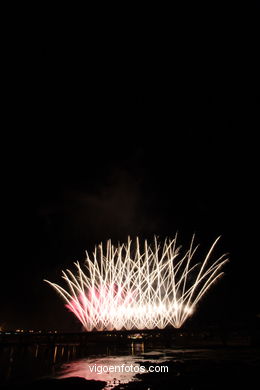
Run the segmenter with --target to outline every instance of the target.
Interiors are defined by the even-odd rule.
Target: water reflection
[[[56,375],[59,378],[78,377],[82,377],[89,380],[98,380],[107,382],[107,388],[111,388],[121,383],[126,383],[130,381],[136,380],[135,375],[140,372],[140,367],[144,361],[148,358],[154,362],[161,362],[167,359],[162,351],[155,351],[145,352],[144,343],[140,342],[141,343],[132,343],[130,347],[131,354],[122,354],[121,356],[109,355],[109,348],[107,355],[99,356],[92,356],[85,358],[72,361],[62,365]]]
[[[37,360],[38,355],[39,347],[38,343],[36,346],[35,353],[35,357]]]
[[[81,377],[90,380],[98,380],[107,382],[107,388],[111,388],[121,383],[126,383],[134,380],[137,381],[135,375],[140,372],[140,367],[144,361],[148,359],[154,362],[161,362],[167,359],[162,351],[155,351],[145,352],[145,347],[144,342],[132,342],[127,354],[121,352],[121,356],[110,355],[110,350],[108,349],[106,355],[100,356],[90,356],[82,359],[74,360],[68,363],[62,364],[56,374],[57,378]]]
[[[136,341],[124,344],[120,343],[102,344],[72,344],[55,344],[49,345],[43,344],[21,345],[17,344],[12,346],[4,345],[0,346],[0,384],[6,383],[10,383],[22,380],[26,381],[44,377],[61,375],[67,377],[72,375],[81,376],[92,379],[102,379],[107,378],[109,381],[114,379],[113,375],[108,374],[103,376],[96,372],[92,372],[85,367],[92,361],[98,364],[104,365],[113,361],[123,364],[134,362],[137,357],[145,353],[144,341]],[[129,380],[134,374],[127,373],[119,376],[119,380]]]
[[[55,345],[53,359],[53,363],[57,362],[56,361],[57,351],[57,345]]]
[[[208,362],[213,361],[227,362],[238,360],[248,362],[256,357],[254,353],[251,357],[251,350],[243,349],[239,350],[230,348],[194,349],[183,349],[168,342],[166,343],[138,340],[120,340],[108,342],[69,343],[37,344],[0,344],[0,384],[11,383],[23,383],[46,377],[65,378],[74,376],[89,379],[107,381],[107,389],[123,383],[135,380],[136,370],[118,370],[114,371],[104,370],[104,366],[128,366],[139,367],[148,361],[156,364],[168,361],[183,367],[183,372],[193,366],[192,361],[196,362],[195,366],[200,370],[204,369],[204,360]]]
[[[135,374],[136,375],[139,365],[136,361],[136,358],[132,356],[121,356],[117,357],[113,356],[103,356],[105,357],[87,358],[65,364],[61,368],[61,372],[56,376],[60,378],[77,377],[82,377],[86,379],[93,380],[98,380],[107,382],[108,386],[115,385],[121,383],[126,383],[134,379]],[[112,366],[115,372],[110,372],[109,370]],[[128,369],[132,367],[132,373],[130,369]],[[124,369],[127,368],[127,371]]]
[[[87,345],[74,344],[62,345],[58,344],[48,345],[39,344],[29,345],[17,345],[0,347],[0,384],[6,383],[25,382],[47,377],[66,378],[73,376],[82,377],[86,379],[101,380],[107,382],[110,388],[119,383],[125,383],[134,379],[140,365],[146,359],[156,359],[161,361],[165,355],[161,352],[156,354],[154,347],[149,347],[141,340],[139,341],[131,341],[126,344],[99,344]],[[121,367],[122,365],[136,367],[130,370],[116,368],[114,372],[104,370],[105,366],[114,366]],[[150,355],[152,349],[152,355]]]
[[[137,355],[141,353],[142,353],[146,352],[144,350],[144,342],[138,343],[136,343],[132,342],[131,345],[131,354],[133,355]]]

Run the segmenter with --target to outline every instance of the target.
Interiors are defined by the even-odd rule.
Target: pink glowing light
[[[154,246],[148,246],[146,240],[142,251],[137,237],[137,241],[133,251],[131,239],[125,244],[114,247],[109,240],[104,252],[102,244],[94,251],[92,260],[87,253],[86,264],[86,269],[84,273],[79,263],[75,263],[77,270],[76,276],[69,270],[62,275],[69,287],[67,290],[57,284],[46,281],[55,288],[66,302],[66,306],[79,320],[87,331],[95,330],[145,329],[164,328],[168,325],[178,328],[193,314],[197,304],[214,282],[220,278],[223,274],[220,269],[227,261],[224,254],[212,262],[211,255],[219,238],[214,242],[203,261],[193,264],[193,258],[199,246],[194,246],[194,236],[191,242],[189,249],[181,255],[180,248],[176,246],[177,237],[171,240],[166,240],[161,246],[155,237]]]

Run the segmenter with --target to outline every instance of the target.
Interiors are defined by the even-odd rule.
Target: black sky
[[[82,24],[72,31],[68,25],[60,29],[45,24],[25,26],[10,39],[8,64],[6,102],[6,139],[2,144],[4,159],[2,166],[4,183],[3,220],[5,250],[1,264],[1,324],[8,328],[46,328],[74,330],[79,328],[72,316],[67,314],[55,292],[42,282],[44,278],[59,281],[61,269],[71,266],[74,260],[84,261],[84,249],[92,250],[95,244],[110,238],[115,241],[126,239],[128,235],[152,238],[154,233],[161,237],[172,236],[178,229],[180,240],[187,244],[194,231],[204,251],[218,235],[222,235],[219,252],[229,252],[231,260],[225,277],[205,299],[202,319],[236,320],[259,313],[257,268],[259,260],[257,231],[259,218],[258,164],[259,144],[257,137],[259,130],[259,78],[255,52],[256,28],[229,21],[224,28],[192,25],[190,29],[165,27],[159,34],[153,29],[122,35],[119,30],[111,29],[110,34],[96,32],[82,34]]]

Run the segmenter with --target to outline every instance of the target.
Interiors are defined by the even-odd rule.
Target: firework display
[[[167,239],[161,244],[156,237],[150,246],[146,240],[142,245],[137,238],[133,241],[129,238],[127,243],[114,246],[110,240],[104,245],[100,244],[91,256],[87,253],[84,267],[80,266],[79,262],[74,263],[76,267],[75,274],[68,270],[62,272],[63,278],[67,283],[67,289],[57,284],[46,280],[62,297],[66,301],[66,306],[79,320],[86,331],[122,330],[164,328],[169,325],[179,329],[193,313],[198,303],[214,282],[223,275],[221,268],[228,261],[225,254],[212,261],[211,256],[219,238],[217,238],[201,262],[195,262],[198,246],[194,244],[194,235],[188,249],[183,252],[177,244],[177,236],[172,239]]]

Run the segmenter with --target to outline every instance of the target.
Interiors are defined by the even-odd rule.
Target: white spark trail
[[[102,244],[95,248],[92,257],[86,252],[85,270],[80,266],[79,262],[74,263],[77,271],[74,275],[70,270],[62,271],[62,277],[66,282],[68,286],[67,290],[55,283],[45,280],[59,293],[66,303],[66,307],[70,309],[83,325],[86,331],[98,330],[143,329],[164,328],[169,325],[178,328],[193,314],[198,303],[208,290],[223,274],[221,270],[223,266],[228,260],[225,254],[211,262],[211,255],[220,237],[215,240],[202,262],[192,264],[196,253],[197,256],[198,245],[194,246],[195,236],[193,236],[188,250],[181,256],[181,247],[177,247],[177,234],[174,239],[166,239],[162,246],[155,237],[153,245],[148,245],[147,241],[141,246],[138,237],[134,243],[129,238],[126,244],[119,244],[115,248],[108,239],[105,249]]]

